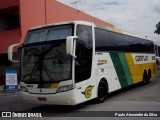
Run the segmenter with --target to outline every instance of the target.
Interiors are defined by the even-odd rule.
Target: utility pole
[[[78,0],[69,4],[75,4],[77,10],[77,3],[82,2]]]

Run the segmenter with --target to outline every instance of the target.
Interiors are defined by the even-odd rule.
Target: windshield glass
[[[42,47],[46,47],[47,48],[43,50],[43,60],[42,65],[43,63],[42,74],[42,79],[45,81],[51,81],[49,80],[55,81],[71,79],[71,57],[69,56],[67,56],[66,51],[66,43],[62,42],[63,43],[48,44]]]
[[[41,42],[47,41],[60,40],[65,39],[68,37],[66,36],[71,36],[73,32],[73,25],[62,25],[64,26],[60,25],[62,26],[56,26],[46,27],[34,30],[29,31],[27,34],[24,44],[27,44]]]
[[[45,38],[46,40],[42,42],[39,42],[41,41],[36,39],[40,38],[38,39],[42,38],[40,36],[31,42],[27,42],[27,41],[31,41],[26,39],[26,43],[28,43],[29,44],[24,44],[24,46],[22,49],[21,66],[21,80],[25,82],[31,83],[42,82],[48,82],[46,83],[53,82],[51,83],[64,80],[70,80],[72,75],[71,76],[72,66],[71,67],[72,60],[70,55],[69,57],[66,53],[66,38],[67,36],[71,36],[73,33],[73,29],[69,30],[66,26],[61,26],[59,27],[55,27],[55,29],[52,27],[53,28],[48,28],[47,31]],[[36,36],[33,32],[32,35],[32,36]],[[60,30],[60,28],[64,28],[64,30]],[[37,34],[37,31],[35,31],[35,34]],[[33,42],[35,44],[30,44]],[[27,38],[31,39],[30,37]],[[58,33],[59,30],[59,35]]]
[[[40,59],[41,61],[40,57],[41,59],[42,46],[38,45],[39,46],[35,46],[27,47],[23,48],[22,53],[21,68],[21,72],[22,80],[25,81],[30,81],[28,80],[36,81],[40,80],[40,61],[41,63]]]

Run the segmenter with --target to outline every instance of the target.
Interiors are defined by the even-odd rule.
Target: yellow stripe
[[[134,64],[133,58],[131,53],[125,53],[126,57],[128,63],[132,78],[134,83],[137,83],[143,80],[143,74],[144,70],[147,70],[148,72],[149,68],[150,68],[152,72],[150,73],[152,73],[152,77],[155,76],[156,72],[156,63],[152,63],[138,64]]]
[[[59,84],[60,83],[53,83],[55,84],[51,84],[51,88],[57,88]]]
[[[143,77],[139,78],[140,77],[136,74],[140,73],[140,66],[135,65],[132,57],[131,53],[125,53],[126,57],[129,67],[134,84],[135,83],[139,82],[142,78]]]

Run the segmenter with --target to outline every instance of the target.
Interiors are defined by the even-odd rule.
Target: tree
[[[156,28],[157,28],[154,33],[157,33],[159,36],[160,32],[160,23],[159,21],[157,25],[156,23]]]

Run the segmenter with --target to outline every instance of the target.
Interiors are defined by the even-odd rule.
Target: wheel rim
[[[107,92],[104,85],[100,85],[99,88],[98,92],[99,90],[98,95],[99,100],[104,100],[106,97],[106,93],[107,95],[106,91]]]

